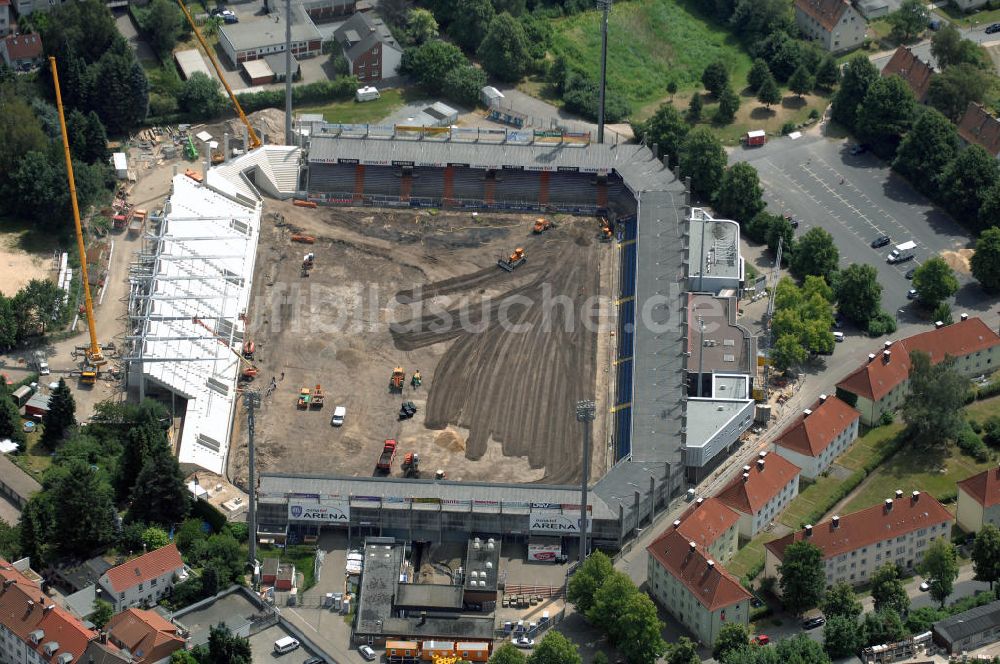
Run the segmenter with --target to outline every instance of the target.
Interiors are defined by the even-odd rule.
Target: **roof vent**
[[[970,316],[966,313],[962,313],[960,316],[960,320],[962,321],[966,321],[969,317]]]
[[[897,501],[903,497],[903,491],[899,489],[898,488],[895,492],[895,497]]]
[[[673,525],[675,529],[680,527],[681,523],[681,521],[679,520],[675,520],[673,523]]]
[[[811,524],[807,524],[804,528],[806,537],[811,537],[812,535],[813,526]]]
[[[911,496],[913,502],[917,502],[918,501],[920,496],[920,492],[916,490],[913,490]]]
[[[840,519],[840,515],[834,515],[832,518],[832,527],[835,529],[839,528]]]
[[[935,328],[938,329],[942,328],[944,325],[943,321],[939,321],[941,320],[935,322]]]
[[[888,512],[892,510],[893,503],[893,500],[894,499],[888,498],[884,500],[885,511]]]
[[[875,360],[876,355],[870,353],[868,356],[868,361],[871,362]]]
[[[821,394],[819,397],[819,399],[820,403],[824,403],[828,397],[829,396],[825,394]]]
[[[803,416],[806,417],[808,417],[812,412],[812,410],[810,409],[805,409],[803,412]]]

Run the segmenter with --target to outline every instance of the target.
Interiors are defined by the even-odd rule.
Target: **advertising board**
[[[322,503],[297,501],[291,500],[288,505],[288,518],[289,522],[322,524],[327,525],[346,524],[350,523],[350,509],[348,500],[327,501]]]
[[[564,534],[576,534],[580,532],[579,519],[578,514],[552,513],[546,513],[532,512],[529,517],[529,529],[531,533]],[[588,532],[592,531],[592,520],[588,519]]]

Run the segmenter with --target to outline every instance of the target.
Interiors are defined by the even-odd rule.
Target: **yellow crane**
[[[89,285],[86,253],[79,210],[69,143],[55,57],[50,56],[49,61],[53,79],[66,164],[69,189],[81,267],[81,275],[85,298],[85,307],[90,339],[90,345],[87,350],[81,376],[82,382],[92,384],[96,382],[100,367],[107,363],[102,353],[97,338],[92,299]]]
[[[198,29],[192,16],[182,0],[176,1],[184,14],[201,46],[210,60],[219,79],[227,92],[232,103],[240,119],[247,129],[250,144],[249,149],[255,149],[260,147],[261,143],[258,137],[231,88],[225,78],[223,71],[211,49],[206,42]]]

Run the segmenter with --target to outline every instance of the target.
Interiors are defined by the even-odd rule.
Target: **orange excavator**
[[[525,249],[521,247],[517,247],[514,252],[507,257],[503,256],[498,260],[498,265],[503,269],[509,272],[511,272],[526,261]]]
[[[554,227],[553,222],[547,219],[543,218],[537,218],[532,230],[533,234],[540,234]]]
[[[613,232],[611,224],[606,217],[601,217],[600,220],[601,227],[600,230],[601,235],[600,238],[603,241],[608,242],[612,240],[613,236]]]
[[[395,367],[390,378],[389,388],[390,392],[398,393],[402,392],[405,380],[405,374],[402,367]]]

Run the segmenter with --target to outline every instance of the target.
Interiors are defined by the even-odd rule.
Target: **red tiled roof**
[[[711,545],[738,522],[739,518],[738,514],[717,498],[712,497],[696,506],[680,519],[681,523],[676,529],[689,541],[695,541],[698,545],[707,549]]]
[[[115,615],[106,626],[107,634],[114,644],[126,649],[132,654],[136,662],[155,662],[165,658],[175,651],[185,646],[185,640],[179,636],[177,627],[153,611],[142,610],[132,608]]]
[[[968,478],[957,483],[958,488],[964,491],[977,502],[984,507],[990,507],[1000,503],[1000,467],[988,470]]]
[[[912,336],[890,346],[891,355],[888,364],[881,353],[844,379],[836,386],[857,395],[875,401],[880,400],[894,388],[909,377],[909,353],[915,349],[929,354],[933,365],[948,356],[959,357],[975,352],[992,348],[1000,343],[1000,337],[980,319],[976,317]]]
[[[898,75],[906,82],[913,92],[917,101],[923,102],[928,92],[930,81],[934,74],[933,69],[926,63],[921,60],[906,47],[899,46],[890,60],[882,70],[882,76]]]
[[[767,543],[765,547],[781,559],[785,550],[791,543],[807,539],[822,550],[824,558],[833,557],[938,523],[951,522],[954,518],[941,503],[925,492],[920,492],[917,501],[910,494],[894,500],[892,509],[887,511],[883,503],[839,518],[839,527],[834,528],[832,519],[813,527],[811,536],[807,538],[805,528],[778,539]]]
[[[136,585],[164,575],[182,568],[183,562],[175,544],[172,543],[166,546],[144,554],[109,570],[105,574],[112,591],[116,593],[122,592]]]
[[[97,637],[97,633],[84,627],[81,622],[61,607],[55,605],[50,598],[46,597],[38,586],[4,560],[0,558],[0,622],[4,625],[31,650],[39,654],[43,661],[56,662],[61,654],[71,654],[73,663],[79,661],[87,647],[88,642]],[[34,643],[33,634],[37,635],[38,644]],[[55,648],[49,653],[46,648]]]
[[[860,418],[860,413],[836,397],[828,397],[813,408],[808,416],[803,415],[783,433],[775,443],[778,446],[793,450],[807,456],[819,456],[832,442],[840,434]]]
[[[800,468],[777,453],[771,453],[764,458],[763,471],[756,458],[750,469],[748,479],[744,480],[741,473],[724,489],[716,497],[735,510],[748,514],[755,514],[766,505],[768,501],[781,491],[799,472]]]
[[[42,42],[39,36],[35,34],[27,35],[12,35],[4,38],[4,45],[10,61],[28,59],[37,59],[42,57]]]
[[[962,118],[958,128],[958,133],[967,143],[980,145],[993,157],[1000,155],[1000,120],[992,115],[982,106],[973,102],[970,102]]]
[[[750,595],[740,584],[737,579],[730,574],[718,563],[708,564],[710,561],[699,547],[690,547],[690,541],[679,532],[671,527],[668,531],[647,547],[647,552],[661,565],[684,584],[692,594],[710,611],[729,606],[749,599]]]
[[[832,31],[841,19],[845,11],[850,5],[847,0],[796,0],[795,5],[796,7],[820,23],[826,31]]]

